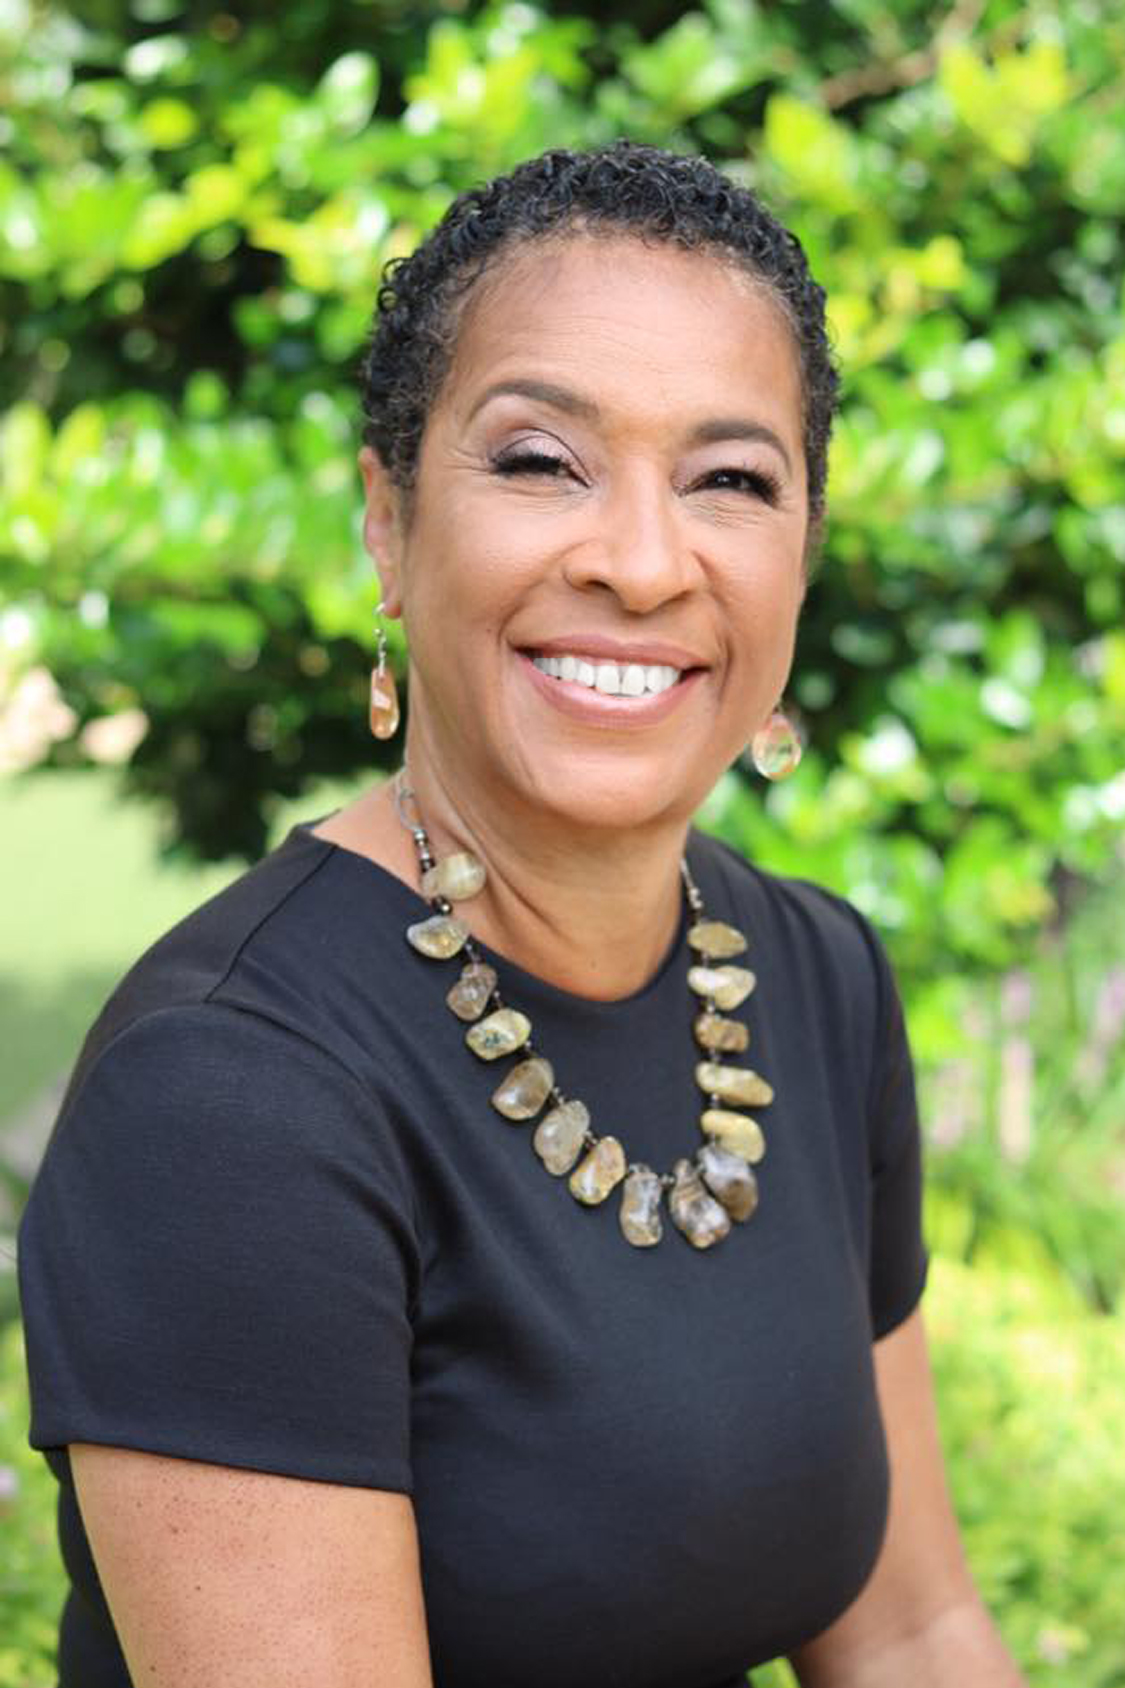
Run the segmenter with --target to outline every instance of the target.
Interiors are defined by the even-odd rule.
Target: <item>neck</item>
[[[688,825],[676,819],[620,830],[565,828],[555,816],[533,813],[514,816],[511,806],[480,801],[468,785],[461,789],[443,777],[439,764],[411,744],[408,783],[415,796],[413,807],[429,836],[433,853],[439,858],[456,849],[469,850],[483,861],[489,874],[483,892],[459,908],[476,938],[529,972],[562,989],[594,1000],[610,1000],[634,993],[652,977],[671,945],[679,919],[683,895],[680,867]],[[414,851],[406,831],[400,828],[404,844]]]

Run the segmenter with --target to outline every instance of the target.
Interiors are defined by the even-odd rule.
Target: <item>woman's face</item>
[[[403,615],[410,643],[412,737],[465,798],[531,806],[567,823],[619,829],[688,817],[777,702],[788,674],[804,583],[807,505],[799,378],[792,336],[777,308],[746,276],[709,256],[621,237],[578,237],[527,246],[479,286],[464,317],[451,369],[424,431],[409,525],[396,522],[394,493],[370,451],[361,457],[368,488],[367,540],[377,561],[389,611]]]

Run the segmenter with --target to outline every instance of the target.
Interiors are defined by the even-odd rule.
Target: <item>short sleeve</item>
[[[872,1326],[876,1339],[888,1334],[915,1309],[925,1285],[929,1260],[922,1233],[922,1153],[913,1064],[900,996],[884,949],[871,928],[863,922],[875,965],[877,986],[877,1030],[868,1105],[872,1192],[869,1291]]]
[[[417,1286],[418,1255],[407,1176],[376,1099],[331,1054],[263,1017],[211,1002],[150,1012],[115,1036],[71,1091],[31,1193],[19,1236],[19,1270],[32,1406],[30,1441],[43,1450],[82,1440],[320,1480],[410,1492],[410,1309]]]

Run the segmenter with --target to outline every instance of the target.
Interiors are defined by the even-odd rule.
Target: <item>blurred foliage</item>
[[[74,714],[75,732],[44,748],[57,765],[85,756],[78,734],[92,720],[140,705],[150,721],[129,778],[174,810],[180,837],[205,856],[260,851],[273,798],[373,761],[362,710],[375,584],[358,538],[354,374],[383,260],[412,246],[458,190],[550,144],[594,144],[621,134],[706,152],[762,191],[799,232],[828,291],[847,392],[834,457],[827,550],[805,614],[793,689],[816,747],[793,783],[762,798],[735,775],[708,819],[767,863],[837,885],[877,919],[919,1001],[941,980],[1007,968],[1053,919],[1073,878],[1105,873],[1124,818],[1125,351],[1121,206],[1125,201],[1125,17],[1115,0],[958,0],[948,8],[901,0],[621,7],[602,18],[528,4],[405,7],[393,0],[306,0],[283,9],[145,0],[67,5],[1,0],[0,22],[0,579],[7,672],[45,661]]]
[[[5,1546],[0,1562],[0,1688],[52,1688],[58,1679],[54,1664],[59,1614],[66,1586],[55,1535],[55,1498],[58,1485],[42,1457],[28,1447],[26,1437],[28,1413],[22,1337],[18,1324],[0,1325],[0,1538]]]
[[[1024,966],[964,991],[945,990],[962,1004],[962,1052],[922,1066],[922,1112],[927,1130],[927,1234],[932,1244],[954,1259],[996,1270],[1053,1271],[1090,1307],[1125,1312],[1125,903],[1116,882],[1086,899],[1070,916],[1064,938],[1051,934]],[[929,1033],[922,1003],[915,1041],[924,1043]]]
[[[938,1393],[954,1496],[974,1577],[1033,1688],[1064,1681],[1068,1688],[1123,1688],[1125,1661],[1117,1570],[1125,1560],[1125,1473],[1116,1414],[1125,1390],[1125,1348],[1120,1318],[1092,1314],[1049,1269],[1030,1273],[972,1272],[946,1259],[936,1260],[926,1298]],[[65,1584],[54,1544],[54,1480],[41,1458],[26,1448],[27,1403],[19,1327],[0,1328],[0,1522],[6,1549],[0,1576],[0,1688],[46,1688],[53,1680],[54,1631]],[[756,1688],[781,1688],[795,1679],[780,1663],[755,1674]]]
[[[927,1303],[942,1427],[954,1500],[975,1580],[1031,1684],[1065,1682],[1069,1688],[1120,1688],[1125,1682],[1125,1640],[1119,1619],[1119,1568],[1125,1561],[1125,1469],[1115,1411],[1125,1379],[1125,1344],[1121,1318],[1085,1313],[1071,1291],[1047,1273],[975,1271],[938,1259]]]

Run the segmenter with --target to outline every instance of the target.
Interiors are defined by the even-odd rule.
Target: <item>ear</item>
[[[364,445],[357,456],[365,491],[365,511],[363,525],[364,544],[375,564],[380,583],[384,612],[392,618],[401,615],[404,532],[400,492],[391,479],[380,457],[370,446]]]

